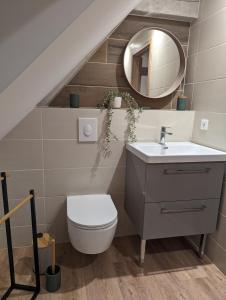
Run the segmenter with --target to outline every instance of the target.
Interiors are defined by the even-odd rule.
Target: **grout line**
[[[114,89],[128,89],[126,90],[131,89],[127,86],[120,86],[122,87],[114,86],[107,86],[95,85],[91,85],[75,84],[69,84],[64,87],[82,87],[97,88],[103,88],[107,89],[105,88]],[[100,110],[100,109],[93,107],[94,108],[90,107],[90,109]],[[68,108],[70,107],[66,107],[64,108]],[[52,108],[54,108],[53,106]],[[57,108],[59,108],[58,106]]]
[[[186,84],[192,84],[196,85],[199,84],[203,84],[211,82],[213,82],[221,80],[225,80],[226,78],[226,76],[222,76],[224,77],[219,77],[212,79],[208,79],[200,81],[190,82]]]
[[[222,46],[225,46],[226,44],[226,42],[222,42],[220,43],[205,49],[199,50],[195,52],[188,56],[189,57],[195,56],[196,54],[196,56],[203,53],[210,51],[216,48],[218,48]],[[198,48],[199,46],[199,40],[198,42]],[[199,34],[199,38],[200,40],[200,36]]]
[[[44,173],[46,171],[63,170],[75,170],[80,169],[78,170],[87,169],[93,169],[93,166],[82,166],[78,167],[74,167],[70,168],[66,167],[60,168],[48,168],[42,169],[36,170],[38,169],[31,169],[15,170],[9,170],[9,172],[22,172],[39,171],[43,171],[44,169]],[[107,166],[100,166],[96,168],[98,169],[109,169],[116,168],[115,165],[111,164],[113,165]],[[116,167],[119,168],[125,167],[125,164],[121,164]]]
[[[221,251],[222,249],[225,253],[226,251],[223,247],[214,237],[210,236],[209,238],[217,244],[220,249],[221,247]]]
[[[184,95],[184,87],[186,83],[187,77],[187,71],[188,59],[189,55],[188,54],[190,46],[191,32],[191,23],[189,27],[188,43],[187,53],[186,60],[185,69],[185,73],[183,74],[185,74],[184,78],[183,93]]]
[[[42,141],[42,139],[38,138],[37,139],[31,138],[5,138],[0,142],[9,141]]]
[[[127,39],[119,38],[109,37],[108,39],[114,40],[125,41],[129,42],[130,40],[131,39]]]
[[[109,62],[103,63],[105,62],[94,62],[90,61],[86,63],[89,64],[97,64],[108,65],[106,64],[113,65],[118,65],[122,66],[123,64]]]
[[[41,112],[41,128],[42,144],[42,168],[43,166],[42,175],[42,190],[43,188],[42,192],[44,196],[45,194],[45,173],[44,169],[45,165],[43,164],[45,164],[44,159],[44,142],[43,138],[44,134],[43,125],[43,109]],[[46,202],[44,197],[44,219],[46,222]]]

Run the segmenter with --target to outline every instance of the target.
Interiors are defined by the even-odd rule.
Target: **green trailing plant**
[[[107,111],[105,121],[105,134],[103,142],[103,148],[105,156],[110,155],[111,151],[110,144],[112,140],[118,140],[117,136],[112,132],[111,128],[114,110],[113,112],[113,106],[114,98],[118,96],[123,98],[121,99],[126,102],[127,119],[128,123],[127,128],[127,141],[133,143],[131,142],[136,142],[137,138],[136,137],[136,123],[142,111],[142,109],[138,104],[134,98],[127,92],[123,92],[121,93],[117,91],[109,90],[105,95],[103,103],[100,108]],[[136,115],[136,110],[138,110],[138,112]]]

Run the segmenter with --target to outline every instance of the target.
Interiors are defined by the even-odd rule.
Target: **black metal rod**
[[[1,300],[6,300],[10,294],[12,292],[13,288],[11,285],[6,292],[2,295]]]
[[[5,221],[5,226],[7,242],[8,254],[9,266],[10,274],[11,286],[14,286],[15,284],[15,276],[14,263],[13,252],[12,241],[11,230],[10,219],[9,219]],[[2,172],[1,175],[1,177],[5,178],[1,181],[2,185],[2,192],[3,200],[4,212],[6,215],[9,211],[8,196],[7,190],[6,173],[4,172]]]
[[[30,201],[31,214],[32,228],[33,246],[34,264],[34,268],[36,284],[36,292],[39,293],[40,289],[40,280],[39,261],[38,252],[37,233],[37,225],[36,221],[35,202],[35,197],[34,190],[31,190],[30,193],[33,196]]]
[[[14,287],[12,288],[20,290],[32,291],[35,292],[36,291],[36,287],[34,286],[25,285],[19,284],[16,283]]]
[[[14,261],[13,254],[12,239],[11,232],[10,219],[6,219],[5,223],[7,242],[8,253],[9,263],[10,275],[11,285],[6,292],[2,295],[1,300],[7,299],[10,294],[14,289],[25,290],[35,292],[30,299],[36,299],[40,291],[40,283],[39,260],[38,254],[37,231],[36,214],[35,209],[35,199],[34,190],[31,190],[29,194],[33,196],[30,200],[31,215],[32,227],[33,249],[34,259],[34,265],[35,277],[36,285],[34,286],[24,285],[15,283],[15,276]],[[8,196],[7,190],[6,173],[1,171],[1,175],[4,179],[1,181],[2,185],[3,204],[4,208],[4,212],[6,215],[9,211]]]

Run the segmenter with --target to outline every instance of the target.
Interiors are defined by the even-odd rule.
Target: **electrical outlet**
[[[208,129],[209,124],[209,120],[207,119],[201,119],[200,128],[202,130],[203,130],[207,131]]]

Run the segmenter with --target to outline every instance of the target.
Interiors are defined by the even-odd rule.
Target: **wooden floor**
[[[42,289],[38,299],[63,299],[94,300],[140,300],[145,300],[149,299],[158,300],[175,300],[179,299],[200,300],[204,299],[219,300],[226,300],[226,277],[217,269],[215,265],[211,264],[206,261],[201,261],[185,242],[181,239],[170,239],[148,242],[147,251],[144,268],[140,268],[136,262],[139,246],[139,240],[136,236],[126,238],[116,238],[110,249],[106,252],[100,255],[89,256],[78,253],[68,244],[58,245],[57,249],[58,255],[58,262],[61,266],[62,270],[62,286],[60,290],[53,294],[48,294],[44,288],[44,278],[42,278]],[[15,260],[17,279],[18,283],[33,283],[32,264],[31,249],[15,249],[16,262]],[[6,251],[1,250],[0,255],[0,294],[2,295],[8,284],[8,269]],[[32,295],[26,292],[17,291],[8,299],[30,299]]]

